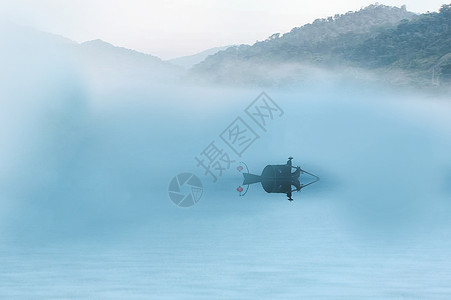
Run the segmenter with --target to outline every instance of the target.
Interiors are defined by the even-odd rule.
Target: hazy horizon
[[[279,2],[264,1],[257,4],[252,1],[223,3],[219,1],[158,1],[150,3],[143,1],[69,1],[63,2],[50,0],[32,1],[28,0],[12,1],[7,0],[0,3],[0,17],[22,25],[29,25],[39,30],[63,36],[79,43],[97,39],[103,40],[114,45],[153,55],[165,60],[192,55],[211,48],[237,44],[252,44],[259,40],[264,40],[272,34],[289,32],[292,28],[302,26],[317,19],[358,10],[376,2],[370,1],[340,1],[332,3],[320,1],[313,4],[301,1],[286,0]],[[428,11],[437,11],[444,2],[435,0],[426,2],[413,0],[414,1],[386,1],[379,4],[399,7],[406,4],[407,10],[417,13],[424,13]]]

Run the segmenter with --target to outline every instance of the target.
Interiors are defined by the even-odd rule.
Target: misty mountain
[[[175,65],[177,65],[185,68],[188,69],[206,59],[208,56],[213,55],[220,51],[224,50],[232,46],[224,46],[222,47],[217,47],[211,48],[195,54],[193,55],[178,57],[173,59],[167,60],[169,62]]]
[[[98,39],[80,44],[75,47],[75,57],[84,65],[84,69],[89,72],[93,76],[102,81],[105,76],[120,78],[122,77],[128,80],[161,80],[174,79],[183,69],[170,63],[163,61],[158,57],[146,54],[122,47],[118,47],[104,41]]]
[[[354,73],[371,71],[376,74],[382,74],[385,79],[392,81],[386,72],[388,68],[395,77],[401,75],[405,78],[403,83],[418,80],[417,76],[420,72],[422,81],[426,76],[430,85],[430,67],[438,66],[437,71],[444,80],[448,77],[449,59],[445,59],[451,51],[449,6],[443,6],[439,13],[429,13],[418,16],[406,10],[405,6],[400,8],[381,5],[371,5],[358,11],[316,20],[312,23],[296,28],[285,34],[274,34],[264,41],[258,42],[251,46],[243,45],[229,48],[205,59],[206,60],[192,68],[192,73],[204,80],[233,83],[275,83],[302,80],[317,69],[338,72],[352,68]]]
[[[396,67],[404,69],[426,71],[433,67],[440,69],[441,75],[446,78],[451,79],[451,5],[443,5],[438,13],[429,13],[421,15],[411,20],[403,20],[399,25],[394,28],[388,28],[379,34],[364,41],[355,47],[343,52],[344,57],[360,66],[371,68],[386,67]]]
[[[74,74],[83,75],[91,85],[110,83],[121,84],[125,81],[139,83],[153,83],[173,81],[180,77],[183,69],[168,62],[163,61],[158,57],[142,53],[129,49],[115,46],[101,40],[95,40],[82,43],[78,43],[61,36],[40,31],[33,28],[11,24],[7,24],[0,29],[0,42],[4,46],[0,54],[0,59],[5,61],[3,67],[13,66],[12,62],[17,61],[24,69],[39,65],[43,68],[50,65],[70,68]]]

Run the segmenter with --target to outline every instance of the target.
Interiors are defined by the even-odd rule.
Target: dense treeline
[[[250,65],[275,65],[283,63],[306,63],[328,68],[343,65],[365,69],[397,69],[427,78],[433,74],[443,82],[451,78],[451,5],[443,5],[438,13],[431,13],[416,15],[406,10],[404,6],[400,8],[381,5],[371,5],[356,12],[350,12],[325,19],[319,19],[310,24],[292,30],[284,35],[274,34],[264,41],[258,42],[251,46],[243,45],[229,48],[212,56],[193,68],[194,72],[200,74],[208,73],[210,78],[218,80],[227,79],[228,74],[233,77],[243,72],[243,66]]]
[[[450,76],[449,71],[451,60],[445,58],[451,54],[451,5],[443,5],[438,13],[430,13],[421,15],[409,21],[404,19],[399,25],[394,28],[387,29],[376,36],[364,41],[352,51],[344,54],[347,58],[356,62],[361,66],[368,67],[380,67],[391,66],[414,70],[428,70],[434,67],[440,67],[443,76]]]

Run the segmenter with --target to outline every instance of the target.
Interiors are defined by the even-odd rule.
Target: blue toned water
[[[254,127],[260,137],[238,160],[245,161],[252,172],[259,173],[267,163],[284,163],[289,155],[294,156],[294,163],[320,176],[320,182],[294,195],[294,203],[287,202],[284,195],[268,195],[254,185],[245,197],[239,197],[235,189],[241,182],[241,175],[231,167],[214,184],[193,159],[213,140],[226,149],[218,135],[239,115],[247,121],[244,109],[262,91],[200,88],[182,86],[175,88],[126,88],[92,91],[70,80],[61,84],[61,89],[39,94],[23,92],[1,100],[6,110],[1,110],[2,141],[0,203],[0,299],[169,299],[330,298],[449,298],[451,294],[450,220],[451,128],[449,99],[354,85],[320,85],[285,91],[275,89],[266,91],[286,113],[270,122],[266,132]],[[179,208],[170,201],[167,192],[171,178],[181,172],[193,172],[203,180],[204,193],[201,201],[191,208]]]
[[[149,238],[148,234],[141,234],[141,241],[134,240],[124,244],[119,243],[99,245],[64,245],[32,249],[17,248],[1,251],[1,283],[0,296],[5,299],[41,298],[46,299],[157,299],[177,298],[188,299],[297,298],[301,297],[346,298],[448,298],[451,292],[449,284],[451,266],[447,242],[432,243],[426,240],[396,242],[387,244],[374,238],[371,243],[355,243],[341,236],[340,231],[327,221],[323,213],[317,211],[317,215],[293,226],[293,215],[288,217],[272,214],[266,217],[280,217],[277,221],[260,222],[256,225],[243,221],[227,221],[213,222],[206,227],[199,224],[188,230],[182,228],[164,236]],[[314,219],[323,220],[321,228],[315,228],[312,224]],[[302,208],[310,213],[316,212],[308,208]],[[281,226],[276,229],[265,226]]]

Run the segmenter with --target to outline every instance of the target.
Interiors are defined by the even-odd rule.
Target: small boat
[[[242,172],[244,179],[242,185],[247,187],[245,192],[243,193],[244,189],[241,186],[236,189],[240,192],[240,196],[244,196],[247,192],[251,184],[260,183],[265,191],[268,193],[282,193],[287,195],[289,201],[293,201],[292,194],[295,191],[299,191],[303,188],[316,182],[321,178],[300,168],[299,166],[295,167],[292,164],[293,157],[289,157],[287,163],[282,165],[268,165],[265,167],[260,175],[250,174],[246,164],[242,162],[242,164],[246,167],[247,173]],[[311,181],[305,184],[301,184],[300,179],[301,174],[306,174],[314,178]],[[240,166],[238,169],[241,172],[244,168]]]

